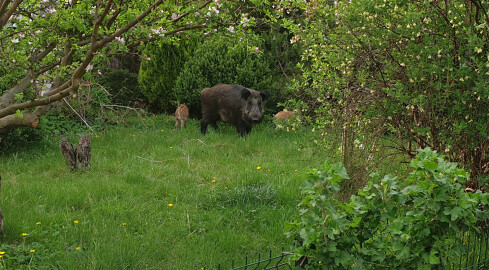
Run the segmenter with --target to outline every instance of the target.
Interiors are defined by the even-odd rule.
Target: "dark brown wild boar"
[[[208,125],[210,124],[217,129],[217,121],[221,120],[235,126],[240,136],[244,136],[251,132],[253,125],[262,121],[264,114],[262,101],[268,99],[270,95],[267,91],[260,92],[238,85],[219,84],[210,88],[205,88],[201,93],[202,112],[201,129],[202,134],[206,134]]]
[[[176,123],[175,126],[176,129],[182,128],[183,128],[188,118],[189,112],[189,111],[188,107],[184,104],[179,104],[175,112]]]

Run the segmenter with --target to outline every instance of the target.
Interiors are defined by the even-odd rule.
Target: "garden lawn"
[[[92,134],[92,168],[86,172],[70,172],[59,150],[59,138],[51,138],[22,150],[0,156],[0,170],[2,174],[2,191],[0,195],[0,206],[5,218],[4,234],[0,238],[0,251],[6,252],[0,260],[0,268],[90,269],[213,269],[219,264],[226,269],[234,259],[236,265],[244,264],[244,257],[255,258],[259,252],[267,254],[269,250],[280,253],[282,246],[289,251],[293,242],[284,236],[284,225],[297,215],[297,205],[301,199],[299,187],[305,179],[306,170],[320,166],[327,158],[327,154],[314,148],[304,134],[275,130],[272,123],[259,123],[247,138],[240,138],[234,128],[221,123],[219,131],[210,128],[207,136],[200,134],[200,122],[191,119],[183,130],[175,131],[173,118],[169,116],[151,116],[141,121],[132,119],[130,127],[119,126],[103,133]],[[78,142],[79,134],[67,137],[74,144]]]

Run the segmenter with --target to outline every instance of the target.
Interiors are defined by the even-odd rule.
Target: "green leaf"
[[[440,264],[440,261],[436,253],[437,253],[436,251],[432,251],[430,254],[429,259],[429,263],[433,265],[436,264]]]
[[[422,167],[429,170],[436,170],[438,166],[438,164],[434,161],[428,160],[426,160],[422,162]]]
[[[23,111],[19,110],[17,110],[15,114],[13,116],[17,118],[22,119],[23,117]]]

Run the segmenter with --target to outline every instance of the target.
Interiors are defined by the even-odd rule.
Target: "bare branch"
[[[76,114],[89,129],[93,132],[95,131],[92,128],[82,116],[72,107],[66,98],[63,98],[63,100],[72,111]]]

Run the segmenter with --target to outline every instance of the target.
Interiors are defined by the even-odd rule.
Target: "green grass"
[[[198,269],[230,264],[231,260],[244,261],[245,256],[254,257],[258,252],[267,253],[270,249],[277,251],[283,247],[290,248],[292,241],[284,236],[284,224],[297,215],[297,205],[301,198],[299,188],[305,178],[306,170],[320,166],[330,155],[324,151],[318,151],[304,142],[305,134],[276,131],[271,123],[261,123],[244,139],[239,137],[234,127],[220,125],[218,132],[211,128],[206,136],[200,134],[198,120],[190,120],[184,130],[174,131],[174,120],[168,116],[158,116],[145,119],[146,128],[136,121],[132,127],[118,127],[103,134],[92,135],[92,168],[84,173],[68,171],[59,149],[59,138],[50,139],[19,152],[1,155],[2,191],[0,195],[0,205],[5,218],[4,234],[0,238],[0,251],[6,252],[0,260],[0,268],[69,269]],[[79,136],[69,136],[70,141],[77,142]],[[30,234],[23,238],[22,233]]]

